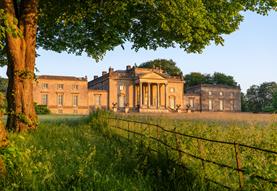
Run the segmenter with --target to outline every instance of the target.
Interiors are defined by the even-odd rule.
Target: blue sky
[[[234,76],[235,80],[241,85],[242,91],[246,91],[247,88],[253,84],[259,84],[266,81],[277,81],[277,12],[272,12],[267,16],[261,16],[251,12],[247,12],[243,21],[240,26],[239,30],[225,37],[225,42],[224,46],[219,46],[211,45],[207,47],[202,54],[188,54],[179,48],[159,49],[155,51],[141,49],[137,52],[130,49],[131,45],[127,43],[124,50],[120,47],[116,47],[114,50],[107,53],[103,60],[97,63],[93,59],[86,56],[80,56],[70,55],[66,53],[57,53],[49,51],[39,50],[38,52],[41,56],[36,59],[36,66],[39,70],[38,74],[86,76],[90,79],[95,75],[100,75],[103,70],[107,70],[110,66],[116,69],[124,69],[126,65],[132,65],[159,58],[173,59],[182,70],[184,74],[192,72],[210,73],[217,72],[222,72]],[[0,68],[0,75],[5,77],[6,68]]]

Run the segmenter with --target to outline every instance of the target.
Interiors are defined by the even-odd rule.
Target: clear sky
[[[277,12],[272,12],[267,16],[261,16],[254,13],[246,12],[244,21],[241,24],[239,30],[225,37],[225,42],[224,46],[217,46],[211,45],[207,47],[202,54],[188,54],[179,48],[159,49],[155,51],[146,50],[142,49],[137,52],[130,49],[131,45],[127,43],[124,50],[120,47],[115,48],[114,50],[107,53],[103,60],[97,63],[93,59],[86,56],[80,56],[70,55],[66,53],[56,53],[39,49],[38,53],[40,54],[36,61],[36,66],[39,70],[38,74],[84,76],[88,76],[89,80],[93,78],[93,75],[101,75],[102,70],[107,70],[110,66],[116,69],[125,69],[126,65],[132,65],[159,58],[170,59],[174,60],[182,70],[184,74],[192,72],[210,73],[217,72],[222,72],[234,76],[235,80],[240,84],[243,92],[252,85],[268,81],[277,81]],[[5,77],[6,68],[0,68],[0,75]]]

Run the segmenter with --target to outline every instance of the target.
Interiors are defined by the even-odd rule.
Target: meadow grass
[[[238,174],[209,164],[205,166],[205,173],[203,173],[201,161],[195,161],[185,155],[181,156],[181,162],[186,168],[181,167],[167,158],[178,159],[178,153],[170,151],[164,147],[146,138],[151,135],[155,136],[157,132],[155,128],[142,132],[147,134],[142,140],[139,136],[130,135],[128,142],[126,133],[113,129],[106,119],[112,114],[104,112],[97,112],[88,117],[82,116],[46,116],[40,117],[40,124],[37,130],[29,133],[19,134],[9,134],[10,146],[0,152],[0,157],[4,159],[7,174],[0,176],[0,190],[107,190],[223,190],[223,188],[207,181],[203,177],[208,177],[236,189],[238,184]],[[120,115],[116,117],[158,124],[169,129],[188,134],[219,140],[239,142],[276,151],[277,145],[276,121],[272,120],[247,120],[236,120],[232,118],[204,118],[197,116],[181,117],[181,115],[158,116],[140,115]],[[243,166],[247,171],[275,180],[277,176],[276,156],[266,155],[246,149],[242,150]],[[236,166],[233,147],[212,144],[203,142],[203,145],[207,159]],[[193,154],[199,155],[198,142],[190,139],[181,138],[180,148]],[[274,190],[271,184],[261,183],[247,177],[245,190]],[[176,145],[176,137],[160,133],[159,138],[171,144]],[[147,127],[130,125],[131,130],[140,132]],[[159,153],[150,152],[150,148],[158,149]],[[117,123],[121,127],[126,127],[125,123]]]
[[[137,115],[118,115],[115,117],[131,120],[140,121],[152,124],[157,124],[167,129],[186,134],[214,140],[224,141],[240,143],[270,150],[276,151],[277,145],[277,130],[276,115],[267,115],[243,114],[240,117],[237,113],[233,114],[214,113],[214,115],[208,114],[209,115],[199,114],[182,114],[183,118],[179,113],[174,119],[172,114],[167,115],[145,115],[141,114]],[[277,179],[277,160],[276,155],[266,153],[243,147],[240,147],[241,159],[243,167],[246,172],[244,178],[245,185],[244,190],[272,190],[277,188],[273,185],[250,177],[254,174],[267,178],[274,181]],[[184,151],[193,155],[207,159],[213,161],[231,166],[236,167],[236,162],[234,145],[226,145],[202,141],[186,137],[178,136],[179,148]],[[145,135],[142,139],[147,146],[161,151],[165,153],[178,162],[179,153],[153,141],[149,137],[154,137],[176,148],[176,137],[174,134],[166,133],[160,130],[158,134],[155,126],[144,125],[137,123],[130,123],[128,128],[128,123],[119,120],[111,122],[110,126],[117,126],[137,132],[142,133]],[[210,163],[205,163],[205,177],[221,183],[234,189],[238,188],[239,183],[238,172],[222,168]],[[182,156],[181,163],[192,169],[200,174],[203,173],[203,163],[199,160],[197,160],[184,154]],[[113,132],[127,138],[129,136],[131,140],[137,139],[138,142],[141,138],[132,134],[125,133],[121,130],[112,128]],[[200,144],[202,148],[202,157],[199,148]]]
[[[0,191],[16,190],[20,191],[29,190],[35,190],[39,191],[46,190],[138,190],[172,190],[203,190],[204,188],[196,174],[189,171],[183,171],[173,174],[171,172],[178,170],[177,166],[167,164],[162,155],[158,157],[150,155],[145,151],[143,146],[131,145],[125,141],[104,133],[98,125],[97,121],[93,122],[87,117],[58,119],[53,116],[42,121],[38,129],[32,132],[20,134],[9,134],[10,144],[8,148],[0,151],[0,157],[4,160],[6,167],[6,171],[5,175],[0,176]],[[167,177],[169,172],[172,177]]]

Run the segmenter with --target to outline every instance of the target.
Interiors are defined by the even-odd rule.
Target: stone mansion
[[[182,76],[169,76],[159,68],[150,69],[127,66],[125,70],[115,70],[110,67],[108,72],[103,71],[101,77],[95,76],[93,80],[88,82],[87,77],[56,76],[44,75],[38,76],[38,80],[34,84],[34,101],[40,105],[47,105],[51,112],[57,114],[87,114],[91,111],[99,108],[117,111],[124,111],[141,112],[175,112],[198,111],[220,111],[237,112],[241,110],[240,91],[240,87],[235,87],[216,85],[210,85],[204,84],[188,88],[184,94],[185,83]]]

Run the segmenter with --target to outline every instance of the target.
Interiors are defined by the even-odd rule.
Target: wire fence
[[[201,162],[201,169],[204,175],[204,179],[209,182],[211,182],[229,190],[234,190],[241,189],[245,188],[245,181],[246,177],[252,179],[265,182],[271,184],[276,188],[277,184],[277,178],[269,178],[261,174],[257,174],[251,173],[247,169],[243,168],[242,155],[242,150],[245,148],[260,152],[270,154],[273,158],[276,163],[277,152],[270,150],[244,144],[233,142],[214,140],[210,139],[187,134],[176,131],[176,127],[172,130],[161,126],[157,124],[121,118],[115,117],[107,117],[108,127],[117,129],[125,133],[121,134],[130,141],[138,137],[142,140],[151,140],[153,144],[149,144],[150,151],[158,153],[162,145],[165,149],[166,155],[169,156],[169,151],[176,153],[175,158],[168,159],[180,166],[187,169],[188,165],[183,162],[184,156],[187,156],[192,159],[197,160]],[[233,155],[235,159],[233,165],[228,164],[210,159],[213,157],[208,157],[205,151],[208,148],[205,148],[205,142],[209,143],[214,144],[225,145],[232,147]],[[207,168],[208,168],[207,164],[211,164],[228,170],[237,172],[236,187],[224,184],[224,181],[221,182],[208,177]],[[183,138],[187,138],[198,141],[197,142],[196,150],[199,154],[192,153],[187,150],[182,148],[183,142]],[[167,141],[166,137],[171,137],[171,141]]]

